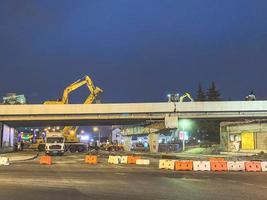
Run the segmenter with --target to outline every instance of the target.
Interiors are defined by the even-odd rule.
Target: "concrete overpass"
[[[0,105],[0,122],[8,124],[14,127],[19,126],[34,126],[57,125],[112,125],[135,124],[149,120],[164,120],[166,115],[169,116],[176,116],[179,118],[184,118],[221,119],[255,118],[267,118],[267,101],[221,101],[219,102],[188,102],[170,103],[166,102],[162,103],[127,103],[105,104],[93,104],[89,105],[81,104],[57,105]]]

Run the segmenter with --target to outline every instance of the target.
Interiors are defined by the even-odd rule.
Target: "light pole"
[[[100,142],[101,136],[100,135],[100,131],[98,127],[93,127],[93,131],[95,132],[99,132],[98,133],[99,147],[100,146]]]
[[[191,128],[190,127],[190,125],[191,121],[186,119],[183,119],[179,121],[179,125],[181,126],[182,130],[182,134],[183,138],[182,136],[183,151],[185,151],[185,138],[186,134],[185,133],[185,129]]]

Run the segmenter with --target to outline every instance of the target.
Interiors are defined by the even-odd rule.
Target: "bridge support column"
[[[132,142],[132,136],[123,136],[124,144],[123,146],[126,151],[130,151],[131,150]]]
[[[159,140],[159,134],[155,133],[150,133],[148,137],[149,140],[150,152],[154,152],[154,153],[158,152]]]

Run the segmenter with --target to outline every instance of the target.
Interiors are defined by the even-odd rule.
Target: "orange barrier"
[[[127,160],[128,164],[136,164],[136,160],[141,159],[141,157],[139,156],[128,156],[128,158],[127,159],[129,160]]]
[[[212,171],[226,171],[228,170],[227,166],[227,162],[225,161],[210,161],[211,172]]]
[[[193,169],[193,161],[189,160],[179,160],[181,161],[176,161],[175,164],[175,170],[178,171],[192,171]]]
[[[210,156],[209,161],[224,161],[226,160],[222,157],[211,157]]]
[[[39,162],[41,164],[51,165],[52,164],[52,160],[51,156],[41,156]]]
[[[97,156],[93,155],[88,155],[86,156],[85,157],[85,163],[90,164],[97,164]]]
[[[260,172],[261,170],[261,162],[256,162],[250,161],[252,162],[245,162],[245,170],[248,172]]]

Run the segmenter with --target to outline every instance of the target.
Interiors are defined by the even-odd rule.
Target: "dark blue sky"
[[[202,82],[206,89],[213,79],[225,99],[243,100],[244,96],[253,89],[259,98],[267,97],[266,91],[267,87],[267,1],[263,0],[193,0],[117,0],[41,1],[20,1],[0,0],[0,67],[1,71],[0,88],[0,96],[8,92],[14,92],[26,94],[30,102],[39,103],[45,100],[59,98],[65,86],[86,74],[90,75],[94,80],[95,84],[104,89],[103,97],[105,102],[130,102],[153,101],[165,101],[167,92],[183,92],[187,91],[195,95],[198,82]],[[84,89],[72,95],[72,102],[78,102],[86,91]]]

